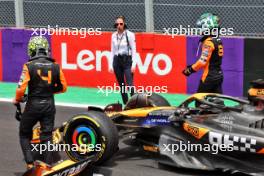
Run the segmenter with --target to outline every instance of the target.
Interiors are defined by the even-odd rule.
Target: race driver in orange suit
[[[55,111],[54,94],[56,93],[65,92],[67,88],[66,79],[65,81],[64,75],[58,64],[54,60],[48,56],[49,52],[49,44],[46,38],[41,36],[31,37],[31,38],[28,44],[28,52],[30,59],[28,62],[24,64],[23,69],[18,86],[16,92],[16,96],[12,103],[17,104],[22,100],[22,98],[28,86],[28,100],[23,114],[20,123],[19,131],[20,143],[25,160],[27,164],[27,169],[32,169],[34,160],[31,149],[32,147],[30,142],[32,138],[32,129],[37,122],[39,122],[41,127],[41,132],[40,136],[41,144],[47,145],[52,143],[52,132],[54,127]],[[48,164],[52,164],[52,153],[47,150],[44,154],[44,162]]]
[[[202,49],[200,58],[194,64],[187,67],[183,72],[184,75],[188,76],[197,71],[201,69],[205,69],[204,70],[197,92],[200,93],[222,93],[223,73],[221,66],[222,64],[223,51],[223,47],[221,39],[216,36],[211,35],[210,31],[213,29],[218,29],[219,27],[219,19],[217,16],[210,13],[206,13],[201,16],[197,23],[202,29],[203,30],[205,29],[210,30],[208,35],[204,35],[200,40],[201,45],[202,43]]]

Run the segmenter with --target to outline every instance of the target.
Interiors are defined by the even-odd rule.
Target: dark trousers
[[[133,95],[135,91],[133,85],[133,74],[131,71],[132,64],[132,60],[131,56],[121,55],[117,55],[119,56],[114,56],[113,65],[114,72],[119,85],[122,98],[124,104],[126,104],[128,100],[128,95],[126,90],[126,86],[129,86],[130,93],[131,97]]]
[[[222,92],[222,84],[223,80],[221,78],[220,80],[212,81],[207,81],[203,82],[201,79],[199,85],[197,92],[198,93],[217,93],[222,94],[223,90]]]
[[[29,99],[26,105],[24,113],[22,114],[22,118],[20,124],[19,131],[20,143],[22,150],[26,163],[30,164],[34,162],[34,158],[33,156],[31,143],[32,137],[32,130],[38,121],[39,122],[41,127],[41,131],[40,138],[41,144],[45,144],[52,143],[52,132],[54,127],[55,111],[54,99],[53,98],[43,99],[37,99],[39,98],[31,100]],[[52,153],[48,151],[44,151],[44,161],[48,164],[52,164]]]

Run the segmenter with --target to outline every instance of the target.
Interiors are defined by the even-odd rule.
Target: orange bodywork
[[[264,148],[263,148],[256,153],[260,154],[264,154]]]
[[[119,112],[108,113],[107,115],[110,117],[114,115],[118,114],[130,117],[140,117],[144,118],[145,117],[151,112],[156,110],[169,109],[176,109],[176,107],[170,107],[172,106],[165,107],[165,106],[163,107],[152,107],[140,108],[128,110],[123,111]]]
[[[203,136],[209,132],[209,130],[205,128],[195,126],[185,122],[183,125],[183,129],[187,132],[193,136],[198,139],[201,139]]]

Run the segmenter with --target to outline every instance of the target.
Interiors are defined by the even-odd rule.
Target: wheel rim
[[[90,121],[86,119],[78,119],[70,121],[64,132],[64,142],[73,146],[77,148],[77,151],[66,151],[69,157],[74,160],[78,161],[86,158],[96,153],[98,153],[98,151],[96,151],[96,146],[97,144],[101,144],[102,141],[100,135],[101,134],[97,126]]]
[[[78,127],[74,130],[72,137],[72,140],[73,144],[77,144],[78,146],[82,145],[86,145],[93,144],[91,145],[95,146],[97,141],[96,137],[97,138],[94,130],[90,127],[84,126],[83,125]]]

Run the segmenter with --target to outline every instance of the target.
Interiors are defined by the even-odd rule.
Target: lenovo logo
[[[69,63],[68,60],[68,50],[67,43],[61,43],[61,59],[62,69],[67,70],[76,70],[80,69],[86,71],[94,71],[101,72],[102,70],[102,63],[105,59],[103,60],[104,57],[108,58],[106,59],[108,64],[108,70],[111,66],[112,62],[111,54],[110,51],[105,50],[105,51],[96,50],[95,52],[91,52],[93,51],[87,49],[83,50],[80,50],[76,56],[75,58],[74,56],[75,63]],[[147,53],[145,57],[144,62],[142,59],[139,53],[137,53],[135,58],[134,59],[133,67],[137,67],[139,71],[140,74],[146,74],[151,70],[157,75],[167,75],[171,72],[172,68],[172,62],[171,58],[167,55],[163,53],[159,53],[154,55],[153,53]]]

